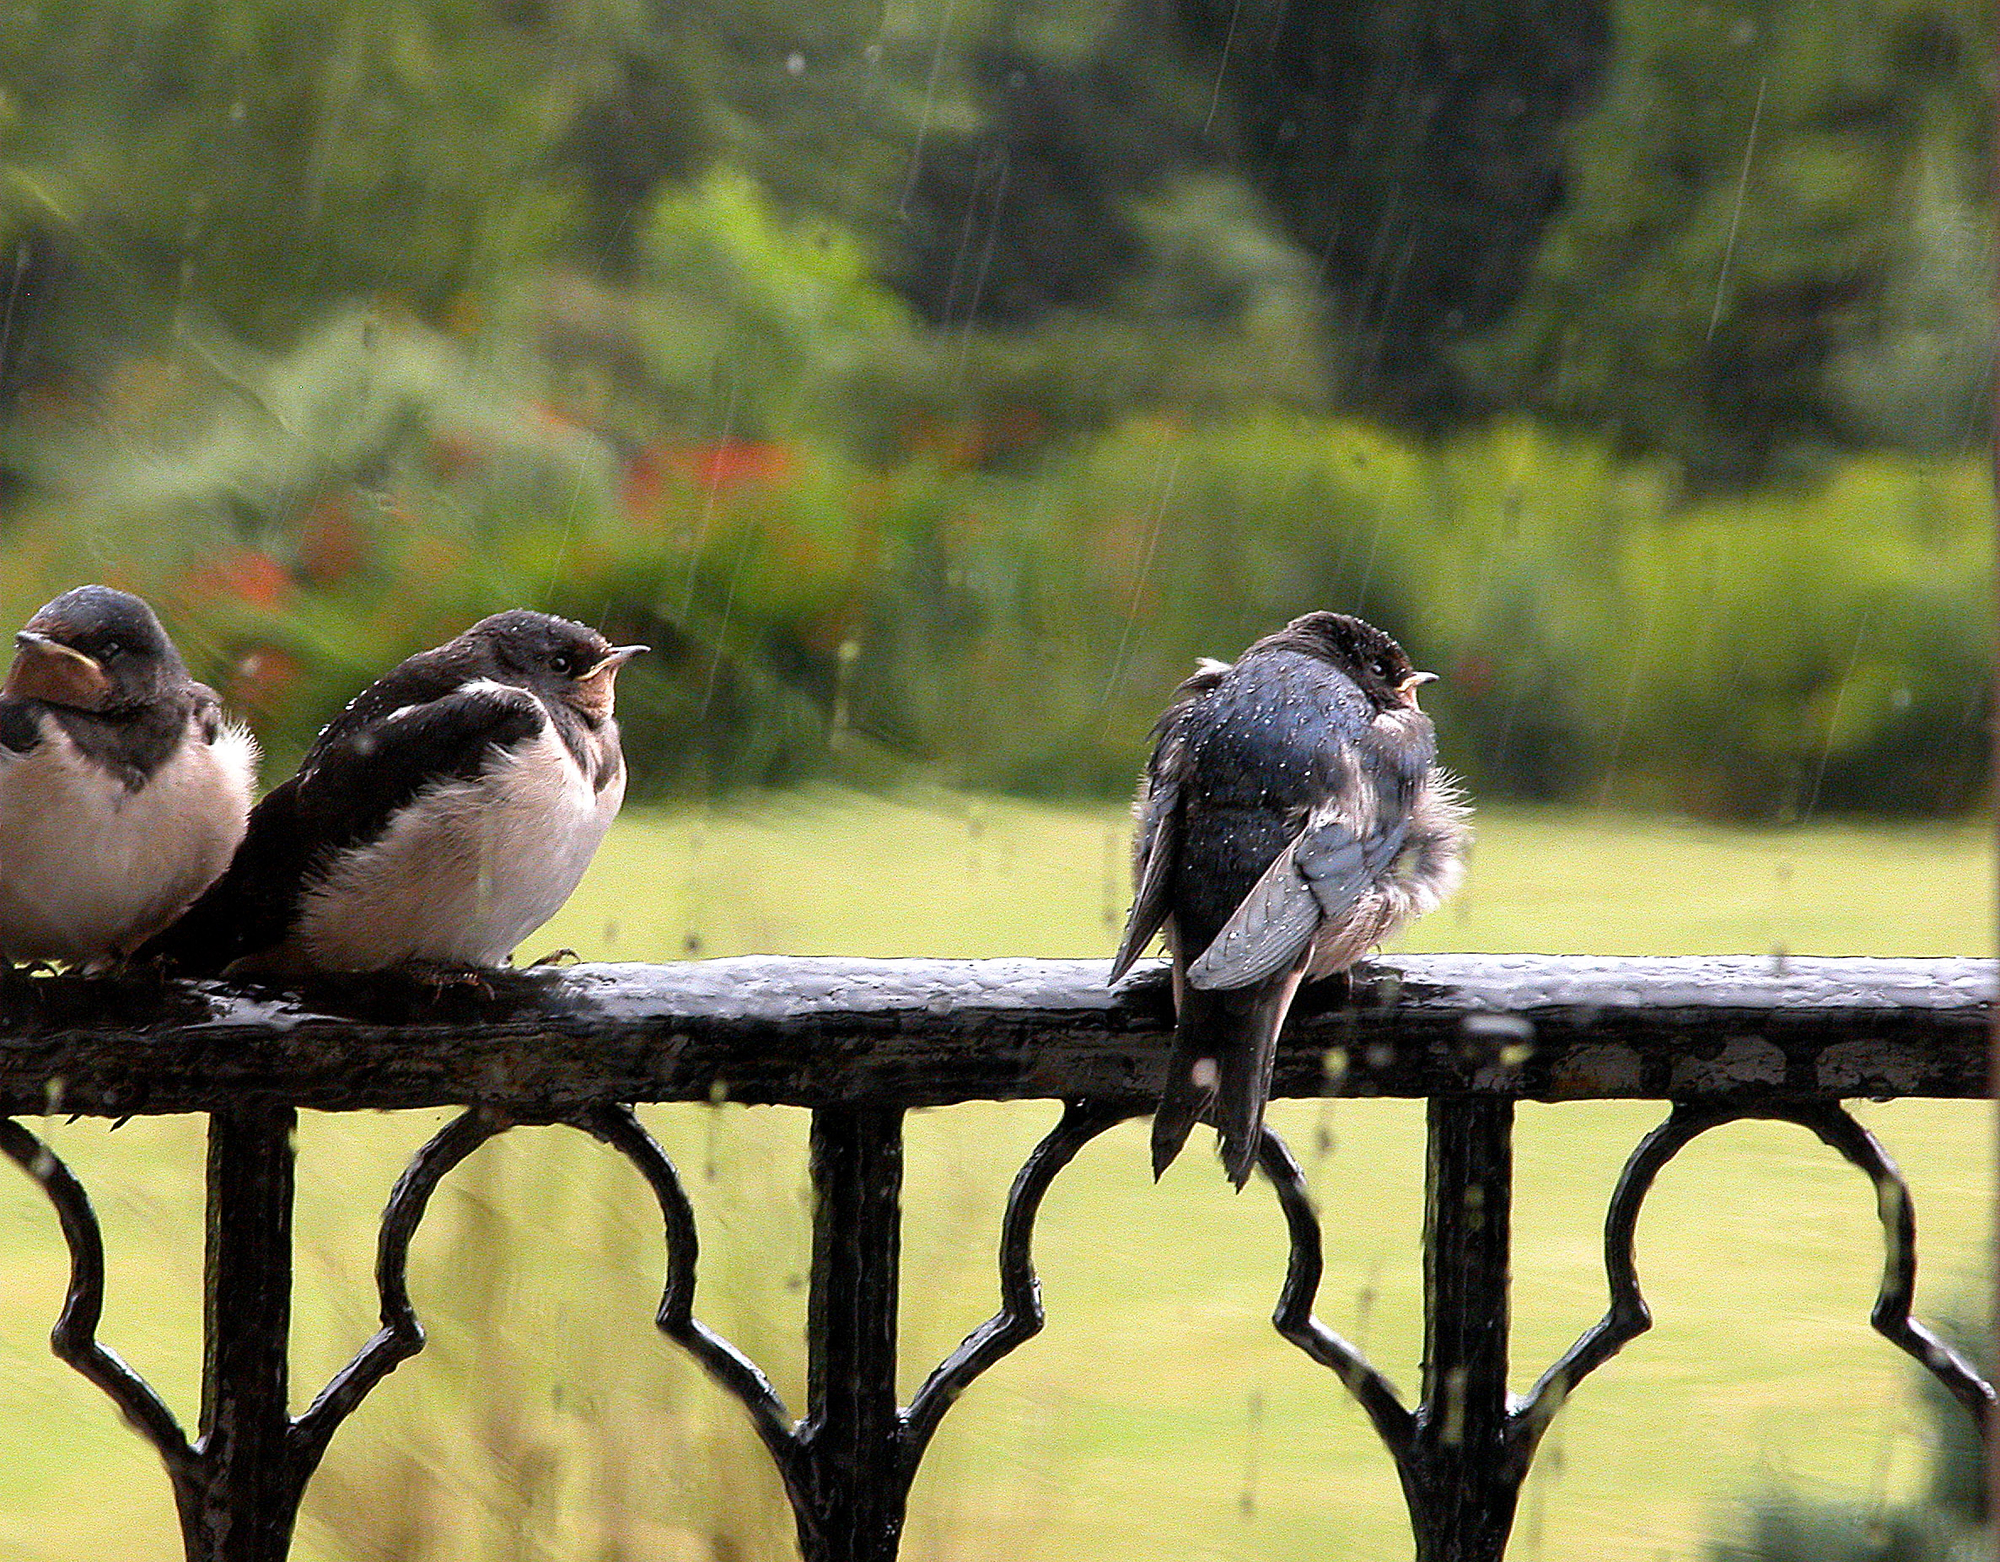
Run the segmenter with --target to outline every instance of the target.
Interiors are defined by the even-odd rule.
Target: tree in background
[[[1990,372],[1993,314],[1985,278],[1993,230],[1985,195],[1990,139],[1990,11],[1976,0],[1892,0],[1860,9],[1746,0],[1694,7],[1625,0],[1615,11],[1613,60],[1597,107],[1575,133],[1571,197],[1550,229],[1517,307],[1462,356],[1470,375],[1494,399],[1612,434],[1623,448],[1672,452],[1704,483],[1746,483],[1793,454],[1864,445],[1962,449],[1972,441]]]
[[[731,0],[671,9],[645,0],[488,0],[357,8],[342,1],[84,0],[60,13],[17,7],[0,22],[0,251],[10,303],[4,387],[93,373],[166,330],[277,347],[360,294],[460,326],[552,262],[629,277],[654,196],[723,162],[753,177],[784,210],[848,234],[932,329],[1005,339],[1082,319],[1098,339],[1245,320],[1288,266],[1320,307],[1290,313],[1347,398],[1437,430],[1510,406],[1612,432],[1626,450],[1674,453],[1704,481],[1749,481],[1791,447],[1960,445],[1989,372],[1986,15],[1975,0],[1888,0],[1861,13],[1759,0],[1691,8],[1652,0],[1456,0],[1434,7],[1202,0],[889,7]],[[1233,370],[1229,384],[1295,394]]]
[[[67,14],[19,7],[0,19],[1,413],[0,607],[28,612],[59,583],[102,574],[165,599],[206,674],[254,707],[275,753],[294,747],[361,676],[486,607],[531,601],[619,624],[663,653],[629,675],[636,775],[657,787],[776,781],[870,756],[966,783],[1049,791],[1120,786],[1159,699],[1195,655],[1229,651],[1309,604],[1371,613],[1453,679],[1445,722],[1480,787],[1509,796],[1616,796],[1737,818],[1790,819],[1827,807],[1951,813],[1981,796],[1989,655],[1990,491],[1962,451],[1990,365],[1986,216],[1969,201],[1988,123],[1972,0],[1892,0],[1839,18],[1766,0],[1516,0],[1506,8],[1141,0],[789,5],[778,0],[472,0],[357,10],[343,0],[83,0]]]
[[[1567,204],[1566,154],[1572,125],[1591,104],[1613,49],[1607,0],[1448,0],[1442,4],[1295,4],[1282,0],[1176,0],[1160,12],[1214,66],[1218,95],[1225,94],[1246,177],[1270,199],[1292,241],[1314,257],[1347,341],[1347,388],[1373,405],[1451,423],[1472,410],[1450,355],[1457,342],[1504,321],[1519,298],[1548,225]]]

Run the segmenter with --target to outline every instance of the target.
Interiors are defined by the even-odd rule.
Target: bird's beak
[[[615,646],[588,672],[578,678],[570,700],[576,707],[595,719],[602,719],[610,714],[613,706],[613,686],[617,672],[626,661],[650,649],[644,645]]]
[[[111,680],[97,660],[40,632],[25,628],[16,634],[17,653],[0,691],[0,698],[34,699],[83,710],[101,709],[112,691]]]
[[[588,676],[594,676],[600,673],[614,673],[627,661],[650,650],[649,646],[641,644],[613,647]]]
[[[1398,684],[1396,691],[1402,702],[1413,709],[1417,707],[1416,690],[1425,684],[1438,680],[1439,674],[1427,671],[1413,671]]]

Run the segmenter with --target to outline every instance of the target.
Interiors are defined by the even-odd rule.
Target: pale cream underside
[[[400,815],[379,841],[347,857],[307,895],[296,933],[276,962],[329,970],[373,970],[414,959],[487,966],[501,965],[525,938],[549,919],[576,887],[621,804],[625,783],[623,766],[602,791],[594,791],[552,726],[497,761],[480,783],[452,782],[436,786]]]
[[[45,719],[43,741],[25,755],[0,750],[0,951],[10,956],[79,962],[123,955],[168,923],[224,870],[243,835],[253,787],[258,749],[246,730],[227,724],[213,744],[185,741],[137,792],[85,759],[59,725]]]

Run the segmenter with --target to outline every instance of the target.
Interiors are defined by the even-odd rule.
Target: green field
[[[947,1419],[912,1500],[909,1558],[1407,1557],[1409,1548],[1391,1467],[1333,1379],[1278,1340],[1266,1321],[1285,1264],[1281,1222],[1261,1185],[1235,1196],[1206,1155],[1189,1154],[1157,1189],[1146,1175],[1142,1124],[1097,1142],[1050,1192],[1037,1245],[1050,1319],[1046,1333],[980,1381]],[[659,1243],[638,1180],[566,1130],[516,1132],[447,1182],[417,1249],[412,1285],[433,1345],[384,1384],[338,1438],[300,1530],[306,1559],[784,1558],[789,1523],[740,1417],[651,1332]],[[1863,1501],[1910,1491],[1925,1461],[1901,1358],[1866,1328],[1880,1251],[1868,1186],[1797,1130],[1761,1124],[1722,1130],[1664,1173],[1642,1224],[1639,1255],[1658,1326],[1580,1390],[1550,1436],[1510,1553],[1515,1559],[1694,1559],[1738,1499],[1774,1477]],[[1104,955],[1123,915],[1125,824],[1115,808],[1057,808],[941,794],[890,802],[806,791],[767,801],[628,816],[545,940],[594,960],[744,953]],[[1972,954],[1992,946],[1991,837],[1976,828],[1827,826],[1755,834],[1603,814],[1489,810],[1466,894],[1413,932],[1408,948],[1620,953]],[[67,1265],[50,1213],[22,1182],[0,1208],[0,1556],[34,1562],[177,1557],[164,1476],[101,1399],[45,1353]],[[702,1315],[760,1356],[793,1406],[801,1401],[804,1228],[802,1114],[728,1107],[649,1110],[688,1180],[704,1225]],[[170,1119],[43,1125],[97,1198],[112,1258],[105,1334],[192,1421],[199,1360],[200,1123]],[[1330,1247],[1319,1311],[1409,1389],[1417,1356],[1422,1131],[1417,1103],[1347,1102],[1273,1109],[1320,1191]],[[906,1228],[906,1385],[991,1309],[993,1243],[1007,1180],[1055,1111],[1028,1103],[921,1113],[912,1120]],[[1596,1235],[1618,1165],[1661,1108],[1610,1103],[1522,1109],[1518,1148],[1515,1380],[1523,1387],[1603,1305]],[[303,1123],[296,1370],[302,1400],[373,1327],[373,1219],[405,1154],[443,1118],[435,1112]],[[1991,1180],[1988,1110],[1964,1103],[1863,1106],[1912,1177],[1923,1238],[1920,1298],[1931,1312],[1962,1306],[1980,1284]]]

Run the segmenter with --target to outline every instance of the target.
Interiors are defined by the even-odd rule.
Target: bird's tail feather
[[[1219,1073],[1213,1044],[1191,1032],[1184,1011],[1176,1032],[1165,1081],[1152,1126],[1152,1166],[1156,1182],[1179,1154],[1195,1124],[1208,1109],[1215,1096]]]
[[[1179,1154],[1195,1123],[1207,1114],[1218,1130],[1225,1170],[1239,1190],[1247,1182],[1258,1156],[1264,1111],[1270,1087],[1278,1035],[1300,979],[1299,972],[1286,972],[1254,987],[1217,991],[1185,990],[1179,1013],[1174,1045],[1152,1132],[1152,1158],[1156,1180]]]

